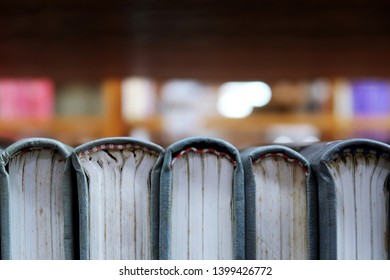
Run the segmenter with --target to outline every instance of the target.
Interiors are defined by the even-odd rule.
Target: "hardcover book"
[[[243,169],[239,153],[233,146],[222,140],[205,137],[195,137],[178,141],[167,148],[154,175],[160,183],[155,186],[160,188],[159,203],[159,259],[245,259],[245,247],[244,222],[245,217],[244,200]]]
[[[246,259],[281,260],[302,259],[317,259],[317,195],[316,186],[310,185],[310,165],[304,157],[289,147],[278,145],[272,145],[246,149],[241,153],[245,174],[246,235]]]
[[[160,154],[164,150],[159,146],[152,143],[141,141],[131,138],[105,138],[86,143],[76,148],[73,155],[73,162],[77,175],[80,216],[80,259],[129,259],[151,259],[152,255],[151,200],[152,193],[151,186],[151,172]]]
[[[5,147],[0,159],[0,259],[104,259],[108,260],[157,259],[206,259],[210,260],[255,259],[271,260],[312,259],[389,259],[389,200],[390,146],[381,142],[365,139],[354,139],[324,143],[315,143],[298,149],[279,145],[260,146],[240,151],[224,140],[207,137],[194,137],[181,140],[164,149],[156,144],[127,137],[100,139],[86,143],[74,149],[52,139],[30,138],[18,141]]]
[[[311,145],[300,151],[309,161],[317,180],[312,182],[318,185],[319,221],[319,250],[321,259],[388,259],[389,237],[389,200],[388,177],[390,172],[389,145],[377,141],[365,139],[353,139],[326,143],[319,143]]]
[[[70,169],[67,160],[70,154],[70,148],[55,140],[40,138],[30,138],[15,142],[3,151],[0,164],[0,187],[1,259],[41,259],[45,260],[52,259],[74,259],[74,232],[72,224],[72,194]]]

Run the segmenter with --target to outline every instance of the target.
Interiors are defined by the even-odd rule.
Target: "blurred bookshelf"
[[[57,139],[68,145],[75,146],[94,139],[119,136],[130,136],[147,140],[166,146],[182,138],[203,135],[222,138],[241,148],[249,146],[276,143],[294,143],[303,144],[307,141],[330,141],[355,137],[371,138],[387,142],[390,138],[390,83],[385,79],[322,79],[287,81],[283,80],[268,83],[272,96],[266,105],[253,107],[248,115],[234,118],[224,116],[217,110],[222,87],[227,81],[171,80],[158,80],[142,77],[127,77],[93,81],[54,81],[48,78],[24,79],[0,79],[0,135],[3,140],[11,142],[25,137],[47,137]],[[230,107],[237,107],[244,94],[240,93],[239,101],[235,101]]]
[[[388,142],[390,138],[390,102],[385,101],[390,97],[390,89],[389,82],[385,79],[365,79],[350,80],[343,78],[337,79],[319,79],[300,81],[278,81],[270,85],[272,92],[272,98],[268,104],[260,108],[256,108],[247,116],[239,118],[230,118],[221,116],[215,109],[218,97],[218,89],[224,82],[206,83],[199,83],[195,85],[198,94],[191,98],[173,90],[176,99],[171,98],[174,104],[168,104],[164,100],[164,85],[160,85],[157,93],[159,106],[154,113],[140,118],[126,120],[128,130],[139,128],[146,130],[149,134],[152,140],[164,145],[184,137],[199,135],[205,135],[219,137],[227,140],[240,148],[244,148],[252,145],[277,143],[278,139],[282,136],[295,143],[302,144],[306,141],[330,141],[355,137],[370,138]],[[177,125],[177,132],[170,130]],[[183,125],[174,124],[175,120]],[[359,92],[357,85],[363,88]],[[176,117],[173,111],[177,111]]]
[[[118,109],[120,105],[120,81],[114,79],[95,82],[67,82],[58,84],[53,80],[46,78],[9,78],[0,80],[0,136],[7,144],[19,139],[29,137],[45,137],[57,139],[68,145],[78,145],[86,141],[109,136],[120,136],[125,133],[120,130],[122,123]]]

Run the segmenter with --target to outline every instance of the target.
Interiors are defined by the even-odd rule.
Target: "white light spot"
[[[274,143],[281,143],[279,144],[287,143],[291,143],[293,142],[292,138],[291,138],[287,136],[281,136],[277,137],[274,141]]]
[[[262,82],[229,82],[223,84],[219,89],[219,96],[218,100],[217,107],[219,113],[226,117],[233,118],[242,118],[248,116],[252,111],[254,107],[260,107],[266,105],[271,99],[272,93],[270,87],[266,84]]]
[[[320,141],[319,138],[318,138],[314,136],[309,136],[305,138],[304,138],[303,142],[316,142]]]

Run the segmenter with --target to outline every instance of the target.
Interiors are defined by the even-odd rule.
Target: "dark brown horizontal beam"
[[[390,22],[388,1],[368,0],[272,1],[230,1],[195,0],[179,1],[81,1],[55,1],[43,0],[33,1],[15,0],[0,2],[0,76],[51,76],[57,79],[99,79],[111,76],[146,75],[161,78],[193,78],[227,80],[236,79],[261,79],[265,80],[286,78],[297,79],[321,76],[390,76],[390,56],[388,52],[390,45]]]

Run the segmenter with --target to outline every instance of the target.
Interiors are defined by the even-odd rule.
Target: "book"
[[[301,150],[301,154],[309,161],[316,178],[312,183],[317,184],[318,190],[319,228],[319,258],[324,259],[389,259],[388,251],[389,241],[389,199],[388,178],[390,171],[390,146],[384,143],[367,139],[350,139],[324,143],[313,144]]]
[[[72,157],[73,165],[76,171],[79,201],[80,259],[121,259],[125,260],[136,259],[152,259],[152,245],[156,243],[152,238],[152,219],[151,198],[152,194],[151,183],[151,173],[163,148],[155,144],[130,138],[124,137],[122,138],[105,138],[89,142],[75,148]]]
[[[47,120],[51,120],[54,115],[54,105],[55,89],[54,82],[47,78],[36,78],[34,79],[0,79],[0,119],[10,120],[15,119],[26,119]]]
[[[390,112],[390,84],[385,80],[366,80],[356,80],[351,83],[351,89],[353,98],[352,101],[353,111],[356,116],[387,116]]]
[[[209,137],[191,137],[176,142],[169,146],[161,157],[153,175],[158,177],[154,180],[160,189],[159,200],[159,250],[157,259],[245,259],[245,212],[244,199],[243,168],[238,150],[233,146],[225,141]]]
[[[389,259],[389,197],[390,145],[369,139],[353,139],[310,144],[304,147],[269,145],[240,150],[224,140],[210,137],[193,137],[182,139],[165,148],[153,143],[128,137],[96,139],[73,148],[53,139],[39,138],[26,138],[4,146],[0,159],[0,259],[83,259],[127,260],[172,259],[240,260],[245,259],[271,260],[340,259]]]
[[[89,83],[73,82],[61,82],[57,84],[56,91],[55,102],[54,102],[56,114],[60,116],[96,116],[100,115],[103,110],[102,91],[103,91],[102,87],[99,83],[87,82]]]
[[[317,191],[315,185],[309,184],[311,173],[308,161],[300,154],[287,146],[277,145],[271,145],[250,148],[242,151],[241,155],[244,168],[245,178],[246,234],[246,258],[268,260],[317,259]]]
[[[71,148],[55,140],[42,138],[28,138],[13,143],[2,152],[0,166],[0,201],[1,259],[41,259],[45,260],[52,259],[73,259],[75,250],[74,233],[72,222],[72,192],[70,170],[68,160]]]

